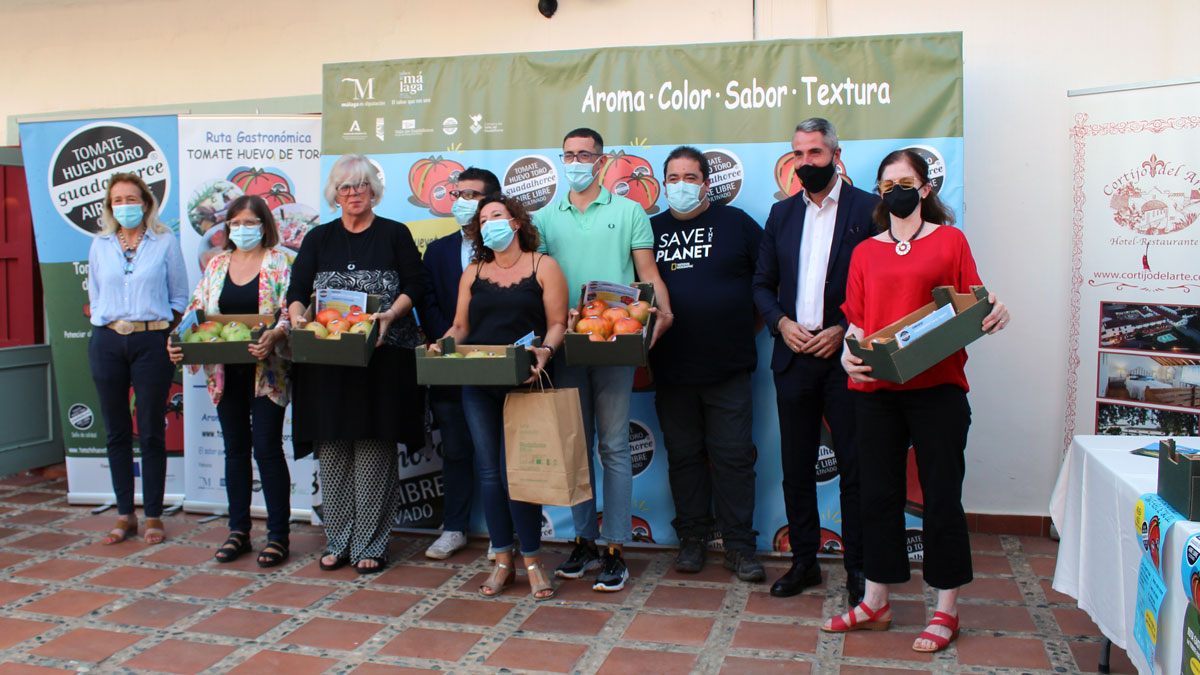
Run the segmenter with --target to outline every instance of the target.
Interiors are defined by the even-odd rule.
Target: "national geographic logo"
[[[655,439],[648,427],[636,420],[630,420],[630,426],[629,445],[632,457],[632,473],[635,478],[643,473],[651,464],[655,449]]]

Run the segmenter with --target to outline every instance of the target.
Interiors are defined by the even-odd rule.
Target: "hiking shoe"
[[[594,542],[580,538],[576,538],[576,544],[568,559],[558,566],[555,573],[558,577],[568,579],[579,579],[588,571],[600,567],[600,554]]]
[[[627,568],[620,551],[610,547],[604,554],[601,563],[601,570],[593,587],[593,591],[606,592],[616,592],[622,590],[629,576]]]
[[[701,571],[705,563],[706,553],[705,545],[702,539],[689,537],[685,537],[681,542],[679,552],[675,560],[675,568],[678,573],[697,573]]]
[[[453,531],[443,531],[441,535],[426,549],[425,554],[428,558],[439,560],[445,560],[467,545],[467,539],[463,532]]]
[[[733,571],[740,580],[750,582],[760,582],[765,581],[765,570],[752,551],[729,550],[725,552],[724,563],[725,569]]]

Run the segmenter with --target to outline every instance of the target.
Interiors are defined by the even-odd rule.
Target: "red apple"
[[[613,335],[624,334],[631,334],[640,332],[643,327],[642,323],[630,317],[623,317],[614,322],[613,328]]]
[[[629,308],[629,315],[644,325],[649,321],[651,304],[645,301],[640,300],[632,304]]]
[[[596,299],[584,306],[583,313],[585,317],[590,316],[600,316],[608,307],[608,303],[602,300]]]
[[[317,314],[315,320],[323,325],[328,326],[329,322],[335,320],[340,320],[343,318],[342,314],[337,309],[327,308]]]
[[[602,342],[607,340],[602,334],[594,332],[588,332],[589,340],[591,341]]]
[[[224,326],[218,322],[210,321],[206,321],[201,323],[195,328],[195,332],[210,332],[219,334]]]
[[[337,318],[330,321],[325,325],[331,334],[350,330],[351,324],[341,318]]]
[[[609,322],[601,317],[587,317],[579,321],[576,325],[576,332],[583,333],[594,333],[602,337],[600,339],[607,338],[611,333],[611,326]]]
[[[351,325],[357,324],[363,321],[369,321],[370,315],[360,311],[358,312],[351,310],[344,318],[345,321]]]
[[[625,309],[618,307],[611,307],[603,312],[601,316],[612,324],[614,325],[620,319],[629,317],[629,313]]]

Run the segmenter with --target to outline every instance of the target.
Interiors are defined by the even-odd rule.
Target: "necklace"
[[[507,266],[504,266],[499,263],[498,259],[494,257],[493,261],[496,265],[498,267],[505,270],[510,269],[519,263],[522,256],[518,255],[515,261],[511,264]]]
[[[352,271],[356,270],[356,255],[349,235],[344,225],[341,228],[341,229],[345,238],[348,253],[348,257],[346,269]]]
[[[903,240],[897,239],[893,233],[890,224],[888,230],[889,237],[895,242],[895,254],[902,256],[907,255],[910,251],[912,247],[912,242],[919,237],[926,223],[922,221],[921,225],[913,236],[907,240]]]
[[[119,229],[117,233],[125,262],[124,265],[124,272],[126,275],[131,274],[134,270],[134,263],[140,243],[140,237],[137,244],[130,246],[126,241],[124,232]]]

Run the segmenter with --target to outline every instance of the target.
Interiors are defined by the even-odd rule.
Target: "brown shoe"
[[[104,545],[113,545],[124,541],[131,536],[136,535],[138,527],[135,515],[131,515],[119,516],[113,529],[104,536],[100,542]]]
[[[146,518],[146,526],[143,538],[146,543],[153,545],[162,543],[165,539],[165,530],[161,518]]]

